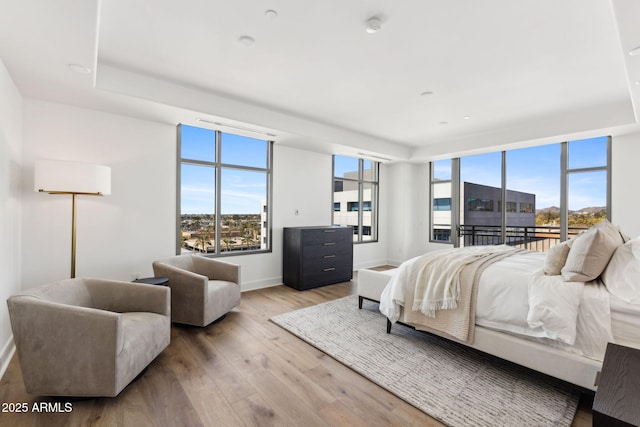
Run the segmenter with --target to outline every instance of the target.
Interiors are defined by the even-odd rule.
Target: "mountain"
[[[591,214],[598,213],[606,211],[606,207],[600,206],[595,206],[591,207],[587,207],[577,210],[569,210],[569,215],[580,214]],[[546,207],[547,208],[536,209],[536,215],[543,214],[552,214],[552,215],[560,213],[560,208],[556,206]]]
[[[536,209],[536,214],[545,214],[549,213],[554,214],[559,214],[560,212],[560,208],[555,206],[551,206],[546,208]]]
[[[568,213],[573,214],[592,214],[602,212],[606,212],[606,207],[586,207],[576,211],[571,211]]]

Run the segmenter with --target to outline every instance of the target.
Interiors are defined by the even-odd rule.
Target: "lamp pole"
[[[71,193],[72,197],[72,219],[71,242],[71,278],[76,278],[76,193]]]

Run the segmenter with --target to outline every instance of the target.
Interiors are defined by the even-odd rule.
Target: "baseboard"
[[[266,279],[250,282],[242,282],[242,292],[244,292],[261,289],[277,286],[283,284],[283,277],[276,277],[272,278]],[[391,265],[396,266],[401,263],[393,263],[384,259],[379,261],[373,261],[360,264],[354,267],[354,271],[357,271],[359,269],[375,267],[383,265]]]
[[[385,259],[385,260],[370,261],[363,263],[359,263],[358,265],[354,265],[354,271],[361,269],[376,267],[382,266],[385,265],[396,265],[398,264],[393,264],[389,262],[389,261]]]
[[[250,282],[242,282],[242,292],[250,291],[282,285],[283,283],[282,277],[273,278],[256,281]]]
[[[13,336],[11,336],[6,344],[3,348],[0,354],[0,379],[2,378],[10,362],[12,357],[15,352],[15,344],[13,340]]]

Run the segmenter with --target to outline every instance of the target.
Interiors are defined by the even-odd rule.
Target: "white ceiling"
[[[501,0],[467,1],[406,0],[392,3],[384,0],[316,1],[284,0],[187,1],[155,0],[55,0],[0,0],[0,56],[23,95],[174,124],[182,122],[198,125],[197,118],[276,134],[277,143],[308,149],[346,154],[365,153],[397,160],[414,161],[509,144],[536,143],[609,131],[615,134],[637,128],[634,107],[640,106],[640,56],[628,56],[628,51],[640,45],[640,0]],[[373,35],[365,32],[365,21],[372,16],[380,17],[383,27]],[[92,68],[90,75],[77,74],[67,67],[72,62]],[[256,41],[249,48],[238,40],[247,35]],[[265,11],[277,11],[277,17],[269,19]]]

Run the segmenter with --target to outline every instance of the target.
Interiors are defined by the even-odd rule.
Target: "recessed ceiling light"
[[[446,121],[442,121],[438,123],[441,125],[448,125],[448,122]]]
[[[278,15],[277,11],[270,9],[265,11],[265,15],[266,19],[271,20],[272,20],[276,19]]]
[[[90,74],[92,70],[88,67],[79,64],[73,63],[72,63],[67,66],[73,71],[82,74]]]
[[[468,120],[472,117],[468,115],[466,116],[464,116],[463,118],[464,120]]]
[[[433,95],[433,92],[431,91],[425,91],[420,94],[422,96],[426,96]]]
[[[640,55],[640,46],[638,46],[628,52],[629,55],[632,56],[636,56]]]
[[[255,40],[253,37],[246,35],[244,35],[240,37],[239,36],[238,40],[241,44],[247,47],[251,47],[255,44]]]
[[[372,34],[377,32],[381,29],[382,21],[377,17],[376,16],[369,18],[366,22],[366,32]]]

